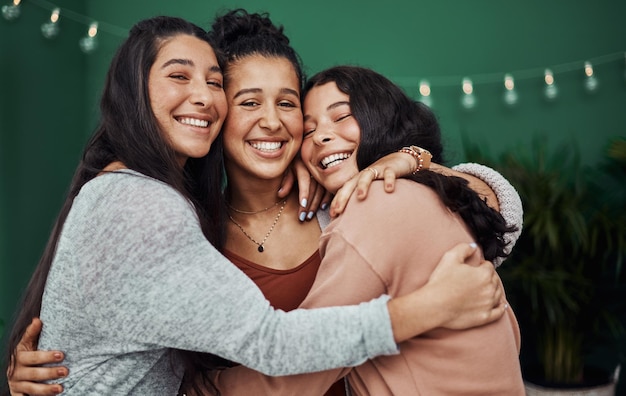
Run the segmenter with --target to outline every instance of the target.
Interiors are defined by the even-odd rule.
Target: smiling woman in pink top
[[[365,169],[383,155],[403,149],[416,155],[415,172],[408,180],[398,180],[394,194],[385,193],[382,182],[374,181],[366,200],[351,198],[343,214],[324,229],[320,244],[321,264],[316,280],[302,307],[321,307],[364,302],[381,293],[400,296],[426,283],[443,254],[456,243],[477,241],[481,249],[471,260],[470,265],[478,265],[483,258],[499,262],[506,254],[505,232],[510,231],[500,214],[487,206],[462,178],[444,176],[424,169],[430,157],[421,147],[431,152],[433,161],[443,163],[440,131],[434,114],[424,105],[409,98],[395,85],[379,74],[364,68],[346,66],[332,68],[316,75],[307,83],[304,93],[304,139],[300,155],[313,176],[329,191],[335,192],[357,171]],[[509,309],[501,319],[483,326],[466,330],[434,329],[400,344],[400,355],[377,357],[356,367],[288,377],[268,378],[245,368],[230,369],[217,375],[217,386],[226,395],[244,394],[252,390],[264,394],[289,395],[319,395],[338,378],[347,375],[351,393],[358,395],[523,395],[524,391],[519,362],[520,333],[514,313]]]

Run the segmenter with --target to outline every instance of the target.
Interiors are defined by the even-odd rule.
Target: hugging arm
[[[523,208],[520,196],[507,179],[498,172],[493,169],[483,165],[475,163],[463,163],[452,167],[452,170],[462,175],[470,175],[476,180],[480,180],[484,185],[488,186],[496,197],[498,206],[497,208],[502,216],[505,220],[508,226],[515,226],[517,230],[503,234],[507,245],[504,252],[510,253],[522,231],[523,223]],[[497,258],[494,262],[495,266],[499,266],[504,258]],[[473,188],[471,180],[469,186]]]
[[[385,191],[393,192],[396,178],[410,174],[414,168],[414,159],[402,152],[389,154],[360,172],[347,182],[337,193],[332,200],[330,194],[312,178],[299,157],[295,159],[290,170],[286,173],[282,186],[278,193],[278,197],[282,198],[288,195],[296,182],[299,190],[299,202],[307,204],[300,207],[299,214],[301,221],[312,219],[311,214],[321,207],[323,209],[330,204],[330,213],[333,218],[342,213],[352,193],[356,193],[360,199],[365,199],[372,180],[383,179],[385,183]],[[464,163],[449,168],[432,162],[429,169],[442,174],[464,178],[468,181],[470,187],[486,200],[487,204],[502,214],[508,225],[517,226],[517,231],[507,234],[507,242],[510,242],[509,251],[515,243],[521,232],[523,211],[520,197],[513,186],[499,173],[493,169],[486,166],[474,163]]]
[[[463,264],[466,259],[475,253],[475,247],[471,247],[467,244],[460,244],[445,254],[426,285],[417,291],[401,298],[391,300],[388,304],[398,342],[436,327],[462,328],[471,327],[490,322],[502,316],[506,307],[499,303],[502,298],[502,290],[492,265],[487,262],[476,268]],[[250,381],[258,382],[260,389],[271,389],[294,386],[300,389],[303,381],[307,383],[308,389],[317,390],[329,386],[339,378],[347,373],[349,369],[330,370],[309,375],[296,375],[285,377],[269,377],[241,366],[236,368],[214,373],[218,386],[224,395],[237,394],[248,395],[250,387],[241,385],[240,379],[244,378]],[[34,383],[45,379],[53,379],[63,377],[48,368],[34,367],[42,364],[58,362],[47,352],[42,351],[28,359],[26,350],[17,350],[16,355],[16,364],[9,379],[14,396],[37,390],[38,394],[54,395],[60,392],[52,385]],[[403,305],[411,305],[413,314],[409,315]],[[21,341],[25,344],[31,343],[26,335]],[[449,288],[455,289],[455,294],[448,293]],[[468,298],[479,294],[481,298]]]
[[[453,329],[462,329],[486,323],[498,317],[505,308],[500,302],[504,299],[501,285],[491,263],[483,262],[478,268],[462,263],[466,255],[472,257],[475,251],[464,243],[457,246],[446,253],[413,301],[421,314],[413,318],[404,318],[409,322],[418,321],[423,333],[436,327],[443,326]],[[385,292],[386,286],[374,271],[369,271],[358,252],[339,241],[328,243],[323,266],[310,294],[302,304],[304,308],[321,307],[340,304],[350,304],[366,301],[372,296]],[[323,394],[332,384],[350,372],[351,368],[344,368],[300,375],[277,377],[269,377],[243,366],[238,366],[233,368],[212,372],[213,381],[223,396],[247,396],[252,388],[260,394],[292,394],[316,396]]]
[[[63,391],[62,385],[58,384],[48,384],[37,382],[62,378],[66,376],[68,372],[67,368],[62,366],[42,367],[45,364],[53,364],[58,363],[63,360],[64,354],[60,351],[37,351],[37,344],[42,327],[42,323],[38,318],[34,318],[32,322],[27,328],[24,335],[17,347],[16,353],[12,360],[12,364],[7,371],[7,376],[9,388],[12,396],[37,395],[57,395]]]
[[[506,252],[510,253],[521,233],[523,225],[523,209],[520,196],[508,180],[495,170],[484,165],[473,163],[463,163],[450,168],[437,164],[431,164],[430,170],[447,175],[461,177],[468,180],[470,187],[486,200],[487,204],[500,212],[508,226],[513,226],[517,230],[505,233],[504,238],[507,243]],[[356,193],[359,199],[365,199],[372,181],[378,179],[384,179],[385,191],[393,192],[396,179],[409,174],[415,169],[415,161],[411,156],[402,152],[398,152],[387,155],[360,172],[347,182],[343,186],[334,197],[330,207],[331,216],[336,217],[343,212],[352,193]],[[497,266],[501,264],[504,258],[499,258],[493,263]]]

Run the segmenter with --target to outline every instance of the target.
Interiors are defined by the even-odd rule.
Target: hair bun
[[[274,25],[270,18],[268,13],[249,13],[244,9],[241,8],[230,11],[223,15],[216,18],[211,28],[211,35],[217,46],[226,52],[237,42],[254,38],[262,37],[278,41],[285,45],[289,45],[289,39],[283,32],[283,26],[278,26]]]

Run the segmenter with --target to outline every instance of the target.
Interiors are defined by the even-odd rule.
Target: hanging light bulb
[[[21,0],[13,0],[11,4],[2,6],[1,12],[5,20],[10,21],[17,19],[20,15],[21,11],[19,7]]]
[[[82,51],[87,54],[95,51],[98,45],[97,38],[96,36],[98,31],[98,22],[92,22],[89,27],[87,35],[79,40],[79,46]]]
[[[419,89],[420,95],[420,101],[426,105],[427,106],[432,107],[431,89],[430,86],[429,82],[426,80],[421,80],[420,83]]]
[[[504,81],[504,88],[505,86],[504,96],[503,96],[505,104],[511,107],[518,103],[518,95],[515,89],[515,85],[513,77],[511,74],[505,74]]]
[[[545,69],[544,74],[544,79],[545,83],[544,90],[544,96],[546,100],[551,101],[555,100],[558,95],[558,89],[555,83],[553,73],[550,69]]]
[[[585,76],[584,86],[586,91],[590,93],[592,93],[596,91],[598,87],[598,81],[594,74],[594,71],[591,63],[589,62],[585,62],[584,66],[584,70],[586,77]]]
[[[41,27],[42,34],[46,39],[51,39],[57,36],[59,32],[59,28],[58,23],[60,15],[60,9],[55,7],[52,11],[49,21],[44,23]]]
[[[477,100],[473,92],[473,85],[471,79],[467,78],[467,77],[462,80],[462,87],[463,93],[461,100],[461,104],[465,109],[470,110],[474,108],[477,104]]]

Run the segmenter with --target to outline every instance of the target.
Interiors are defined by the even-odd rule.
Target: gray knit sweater
[[[41,314],[44,325],[39,344],[40,349],[59,349],[65,351],[70,375],[62,380],[66,395],[175,395],[182,375],[180,362],[170,353],[172,348],[211,352],[269,375],[284,375],[357,365],[373,355],[397,353],[389,320],[385,296],[359,306],[285,312],[273,310],[254,283],[216,251],[204,237],[192,207],[181,195],[165,184],[132,171],[122,171],[97,177],[86,184],[76,198],[65,223],[45,289]]]
[[[510,254],[518,239],[521,234],[523,226],[523,208],[520,196],[508,180],[495,170],[486,166],[475,163],[462,163],[451,168],[455,170],[474,176],[484,181],[494,192],[497,198],[499,205],[501,214],[508,226],[515,226],[518,230],[504,234],[504,239],[507,244],[505,249],[505,253]],[[505,259],[500,257],[494,260],[494,264],[497,268]]]

